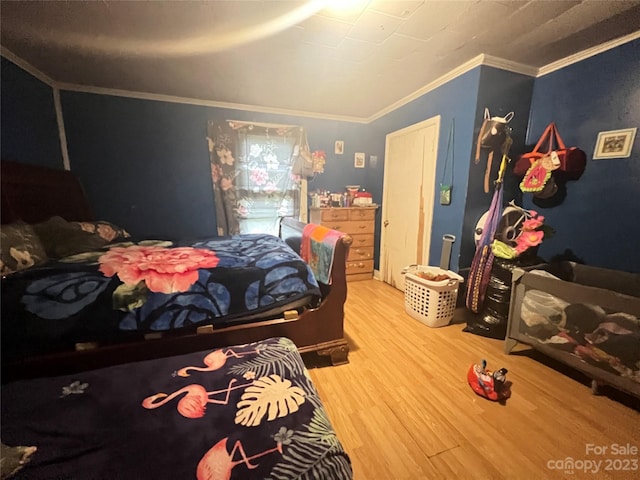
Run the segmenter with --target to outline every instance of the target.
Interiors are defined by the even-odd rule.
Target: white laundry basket
[[[462,277],[454,272],[436,267],[414,265],[406,267],[402,272],[406,274],[405,283],[405,310],[413,318],[431,327],[441,327],[449,324],[452,320],[457,300],[459,283],[463,281]],[[437,275],[446,274],[450,279],[441,281],[431,281],[416,275],[421,272],[426,272]]]

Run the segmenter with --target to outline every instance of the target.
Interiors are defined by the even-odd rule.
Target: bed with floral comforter
[[[295,345],[287,338],[279,337],[243,345],[121,365],[65,376],[13,382],[2,387],[1,428],[3,447],[29,446],[30,456],[15,475],[15,479],[69,478],[100,479],[263,479],[310,479],[343,480],[352,478],[351,462],[335,432]]]
[[[97,249],[62,258],[16,272],[2,279],[2,338],[3,360],[70,349],[79,344],[90,342],[108,344],[164,332],[192,332],[202,325],[212,325],[213,329],[283,314],[284,310],[306,306],[316,307],[322,298],[319,286],[309,266],[281,239],[271,235],[247,234],[228,237],[217,237],[190,242],[146,241],[113,243]]]

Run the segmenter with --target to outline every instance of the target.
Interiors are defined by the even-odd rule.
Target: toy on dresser
[[[354,194],[353,205],[356,206],[369,206],[373,204],[372,197],[371,193],[364,191],[359,191]]]

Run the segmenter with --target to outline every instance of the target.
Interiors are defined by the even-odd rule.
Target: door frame
[[[436,161],[433,166],[433,178],[436,179],[439,140],[440,138],[440,130],[441,116],[437,115],[387,134],[385,138],[385,165],[389,158],[389,147],[391,138],[402,135],[431,126],[435,126],[436,131],[435,136],[435,155]],[[383,224],[386,220],[388,192],[388,169],[385,167],[383,178],[383,198],[381,212],[380,262],[379,263],[380,267],[379,278],[382,279],[386,278],[387,269],[386,228]],[[432,195],[425,199],[425,209],[431,212],[433,218],[435,184],[433,185],[434,190]],[[425,228],[423,234],[423,240],[430,239],[432,230],[432,221]],[[423,251],[423,256],[426,255],[425,261],[428,261],[429,251]],[[423,178],[425,164],[423,167]]]

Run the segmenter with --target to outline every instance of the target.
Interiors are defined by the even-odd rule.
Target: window
[[[283,216],[299,218],[301,207],[306,209],[306,204],[301,206],[305,184],[301,176],[301,162],[309,158],[305,132],[301,127],[258,124],[230,121],[222,123],[209,122],[208,135],[212,175],[218,220],[218,234],[223,235],[237,233],[266,233],[277,234],[278,219]]]

